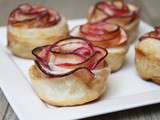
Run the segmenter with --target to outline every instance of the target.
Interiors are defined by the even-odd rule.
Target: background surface
[[[13,9],[19,4],[27,2],[35,3],[39,4],[43,4],[49,7],[57,9],[60,12],[64,15],[65,15],[67,19],[73,19],[85,17],[87,14],[88,7],[98,1],[99,0],[0,0],[0,25],[2,26],[6,25],[7,21],[7,18],[11,10]],[[160,120],[160,104],[155,104],[157,105],[148,106],[130,110],[118,112],[110,114],[98,116],[96,117],[88,118],[85,120]],[[160,24],[160,0],[125,0],[131,3],[133,3],[137,5],[141,8],[142,13],[141,14],[141,18],[146,22],[154,26]],[[18,120],[17,116],[16,115],[11,108],[1,90],[0,91],[0,120]]]
[[[0,21],[0,25],[5,25],[7,22],[7,18],[11,10],[15,8],[18,4],[20,4],[28,2],[32,3],[43,4],[49,7],[57,9],[60,12],[64,15],[69,19],[85,17],[87,14],[88,7],[98,1],[100,0],[0,0],[0,15],[1,13]],[[139,6],[140,6],[141,9],[143,13],[142,16],[143,19],[153,25],[157,25],[159,21],[160,17],[159,13],[160,11],[160,0],[125,0],[131,3],[133,3]],[[150,21],[149,19],[150,17]]]

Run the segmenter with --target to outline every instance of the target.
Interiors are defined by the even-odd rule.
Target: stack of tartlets
[[[106,1],[101,1],[89,8],[87,22],[81,25],[74,27],[70,32],[65,17],[55,10],[40,5],[22,4],[12,11],[9,17],[8,22],[7,36],[8,38],[8,47],[14,55],[21,57],[21,58],[34,59],[35,64],[30,67],[29,73],[33,87],[40,98],[49,104],[59,106],[71,106],[84,104],[99,98],[105,93],[107,86],[107,79],[111,72],[115,72],[121,69],[125,62],[125,58],[131,42],[134,41],[137,36],[139,21],[139,8],[133,5],[124,3],[124,1],[117,0],[112,2]],[[139,73],[142,78],[149,79],[156,78],[156,82],[159,80],[158,73],[160,72],[148,73],[144,72],[142,68],[144,63],[147,67],[156,65],[157,66],[159,65],[158,61],[157,46],[156,50],[151,48],[147,54],[144,45],[159,45],[159,40],[144,40],[147,39],[159,39],[156,35],[160,33],[158,27],[154,32],[144,35],[136,45],[136,66]],[[145,62],[151,60],[150,58],[157,58],[152,61],[154,63]],[[153,35],[153,33],[156,37],[149,37]],[[156,69],[160,71],[158,68],[153,68]],[[149,44],[145,42],[151,42]],[[149,76],[145,76],[146,73]],[[148,55],[146,59],[146,54]]]

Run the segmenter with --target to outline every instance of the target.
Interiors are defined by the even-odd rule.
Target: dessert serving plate
[[[98,100],[81,106],[67,107],[57,107],[48,105],[39,99],[39,98],[34,91],[32,87],[28,73],[28,69],[33,63],[33,61],[19,58],[12,55],[6,47],[6,27],[1,27],[0,30],[0,86],[5,95],[13,109],[19,118],[21,120],[62,120],[77,119],[105,114],[122,110],[158,103],[160,103],[160,86],[157,85],[151,82],[147,82],[141,79],[138,75],[135,68],[134,59],[134,44],[131,45],[129,51],[127,55],[126,62],[121,70],[110,75],[107,84],[107,90],[105,94]],[[141,21],[139,29],[139,36],[147,32],[152,30],[151,26],[142,21]],[[75,20],[69,20],[69,27],[71,28],[77,25],[79,25],[85,22],[85,19],[79,19]]]

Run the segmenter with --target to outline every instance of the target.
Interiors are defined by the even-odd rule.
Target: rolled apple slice
[[[89,40],[94,44],[100,46],[104,48],[110,48],[117,47],[123,45],[127,43],[127,38],[125,33],[123,29],[118,26],[117,25],[104,22],[99,22],[97,23],[88,23],[80,26],[80,36],[81,36]]]
[[[84,38],[88,40],[96,46],[99,46],[103,48],[108,50],[108,55],[106,59],[111,68],[111,71],[114,72],[120,69],[120,68],[124,62],[125,56],[128,50],[128,38],[126,32],[119,26],[118,25],[105,22],[98,22],[94,23],[87,23],[77,27],[73,28],[70,34],[73,36],[78,36]]]
[[[156,26],[154,29],[154,31],[152,31],[143,35],[140,39],[140,41],[145,40],[147,38],[153,38],[159,40],[160,38],[160,26]]]
[[[102,62],[104,62],[104,59],[107,55],[107,53],[105,49],[93,46],[92,44],[84,39],[76,37],[72,37],[62,40],[61,40],[56,43],[52,45],[39,47],[34,49],[32,53],[36,57],[36,61],[35,61],[40,70],[46,74],[52,76],[57,77],[61,76],[61,77],[72,73],[80,69],[81,68],[85,68],[90,71],[96,69],[97,66]]]
[[[106,1],[101,1],[97,3],[97,4],[90,8],[88,18],[89,22],[94,22],[105,21],[109,23],[112,23],[117,24],[124,28],[129,36],[129,43],[133,41],[137,35],[139,22],[139,8],[135,6],[130,4],[126,4],[124,1],[116,0],[112,2]]]
[[[104,21],[108,21],[114,23],[119,23],[121,25],[125,25],[129,24],[135,19],[136,19],[137,16],[138,18],[139,12],[138,8],[131,7],[127,4],[126,4],[122,1],[117,1],[111,2],[101,1],[97,3],[94,7],[91,13],[90,12],[89,21],[91,22]],[[116,19],[117,17],[117,21]]]
[[[38,5],[31,5],[26,3],[26,4],[19,5],[16,9],[11,12],[10,15],[8,22],[8,24],[15,26],[22,27],[32,28],[37,27],[35,28],[40,27],[47,27],[57,24],[61,19],[61,17],[58,12],[55,11],[51,9],[48,9],[42,6]]]

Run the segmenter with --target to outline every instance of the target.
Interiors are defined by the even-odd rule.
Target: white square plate
[[[0,31],[0,86],[7,98],[10,104],[13,108],[18,117],[22,120],[54,120],[52,119],[61,120],[76,119],[103,114],[109,113],[122,110],[138,107],[151,104],[160,103],[160,86],[150,82],[143,81],[137,74],[134,64],[134,45],[132,45],[127,55],[126,63],[120,71],[110,75],[108,82],[108,88],[106,94],[98,101],[88,104],[80,106],[72,107],[59,107],[49,106],[43,103],[37,96],[32,88],[28,74],[28,68],[33,64],[33,60],[28,60],[22,59],[12,56],[5,46],[6,44],[6,28],[1,26]],[[151,26],[141,21],[140,26],[139,35],[140,35],[153,29]],[[83,19],[76,20],[70,20],[69,23],[70,28],[77,25],[84,23],[86,21]]]

